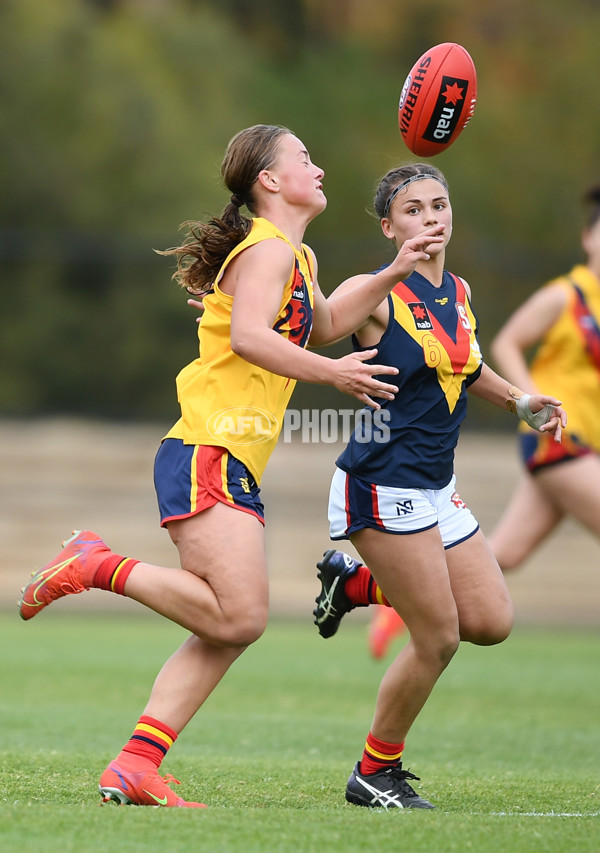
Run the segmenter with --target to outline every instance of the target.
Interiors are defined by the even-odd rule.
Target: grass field
[[[162,769],[181,779],[180,795],[209,803],[207,811],[98,807],[97,777],[130,734],[159,666],[184,637],[184,632],[157,617],[90,614],[80,617],[49,612],[26,626],[13,613],[0,615],[0,640],[4,651],[0,665],[1,703],[0,837],[3,850],[25,853],[64,851],[188,851],[294,853],[382,850],[428,851],[505,851],[600,852],[600,696],[598,672],[600,634],[595,631],[518,629],[503,646],[485,649],[463,646],[410,734],[404,764],[423,779],[415,787],[438,806],[435,811],[380,812],[344,804],[345,781],[362,748],[371,717],[375,693],[386,664],[370,661],[365,648],[365,627],[349,618],[336,637],[324,642],[308,623],[273,621],[262,640],[241,658],[176,744]]]

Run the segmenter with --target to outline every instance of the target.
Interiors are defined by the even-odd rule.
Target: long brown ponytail
[[[270,125],[255,125],[236,134],[228,144],[221,167],[221,174],[225,185],[231,193],[231,198],[220,217],[213,217],[206,223],[191,221],[183,223],[182,228],[187,228],[188,234],[182,245],[158,252],[158,254],[177,257],[177,269],[173,276],[174,280],[192,294],[201,294],[211,287],[226,257],[248,234],[252,225],[252,219],[242,214],[240,208],[245,205],[251,213],[256,213],[254,191],[254,184],[260,172],[271,167],[277,156],[280,138],[292,132],[285,127]]]

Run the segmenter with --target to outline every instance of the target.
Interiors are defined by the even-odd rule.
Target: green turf
[[[415,787],[438,806],[435,811],[377,812],[346,805],[343,796],[346,778],[362,750],[384,664],[371,662],[365,648],[365,626],[349,619],[335,638],[323,642],[310,624],[272,622],[264,638],[239,661],[174,747],[163,768],[182,780],[181,795],[210,803],[207,811],[98,807],[97,777],[130,734],[161,663],[186,635],[158,617],[104,616],[71,617],[55,611],[24,624],[13,613],[0,615],[0,639],[3,651],[0,667],[0,844],[4,850],[28,853],[99,850],[234,853],[345,853],[349,851],[494,851],[596,853],[600,850],[600,632],[517,630],[504,645],[488,649],[462,646],[410,734],[404,764],[423,779]]]

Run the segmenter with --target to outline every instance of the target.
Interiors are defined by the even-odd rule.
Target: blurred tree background
[[[470,281],[484,348],[508,313],[545,280],[564,271],[580,258],[581,195],[592,182],[600,181],[599,71],[600,4],[593,0],[510,0],[487,4],[476,0],[423,0],[416,4],[395,0],[0,0],[0,135],[0,267],[2,295],[0,318],[0,415],[20,417],[51,413],[172,421],[177,415],[174,375],[197,354],[194,313],[171,278],[173,262],[152,252],[179,240],[179,222],[221,212],[228,197],[220,181],[219,166],[228,139],[241,128],[259,122],[288,125],[306,143],[315,162],[324,168],[328,210],[310,225],[306,238],[320,257],[320,284],[327,294],[344,277],[379,266],[390,251],[370,210],[375,182],[389,167],[415,158],[404,147],[397,128],[397,102],[406,74],[418,56],[435,42],[458,41],[468,49],[477,65],[479,94],[475,117],[456,145],[433,160],[450,179],[455,224],[447,265]],[[325,388],[297,386],[295,406],[352,406],[353,401]],[[474,406],[475,424],[500,426],[496,412]]]

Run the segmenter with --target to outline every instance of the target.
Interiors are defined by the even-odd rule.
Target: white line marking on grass
[[[596,817],[600,816],[600,812],[584,813],[559,813],[551,811],[553,812],[491,812],[490,814],[494,816],[521,817]]]

